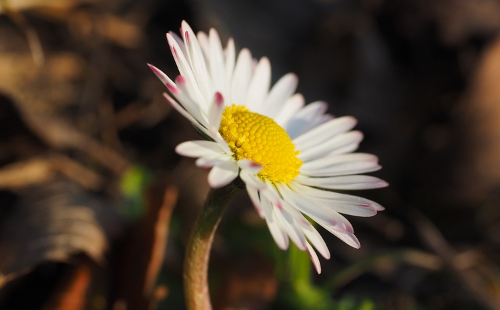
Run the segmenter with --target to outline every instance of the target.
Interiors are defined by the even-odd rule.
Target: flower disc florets
[[[278,125],[275,121],[268,117],[255,113],[249,111],[246,107],[234,104],[226,107],[223,113],[219,131],[222,136],[232,150],[236,160],[244,159],[248,159],[262,165],[263,169],[259,172],[258,176],[273,182],[282,182],[286,183],[294,179],[299,173],[302,162],[297,156],[300,152],[295,150],[295,146],[284,129]]]

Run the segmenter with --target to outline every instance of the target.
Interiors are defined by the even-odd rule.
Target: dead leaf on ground
[[[69,266],[56,287],[52,295],[41,310],[79,310],[84,308],[87,303],[87,293],[95,270],[95,266],[87,257],[79,257]]]
[[[76,104],[80,94],[80,87],[77,82],[82,79],[87,64],[84,58],[75,53],[67,52],[52,52],[45,55],[45,64],[41,66],[34,66],[31,53],[25,39],[4,29],[0,35],[4,37],[1,42],[7,42],[0,50],[0,80],[0,92],[9,95],[20,106],[33,113],[56,114],[70,106]],[[26,46],[25,50],[20,48]]]
[[[0,247],[2,254],[0,258],[0,287],[19,276],[28,272],[39,264],[49,261],[65,262],[73,255],[83,253],[98,263],[103,261],[103,255],[108,245],[109,238],[120,230],[120,222],[111,207],[95,197],[88,194],[80,188],[67,180],[61,179],[27,189],[22,193],[18,204],[14,206],[12,213],[5,218],[0,231]]]
[[[66,10],[75,6],[79,4],[95,2],[95,0],[2,0],[0,3],[0,14],[5,13],[5,6],[9,6],[9,9],[18,11],[22,10],[37,9],[49,9]]]
[[[24,113],[23,117],[26,123],[41,139],[54,148],[60,150],[71,149],[78,150],[88,155],[116,174],[121,175],[129,165],[129,162],[120,154],[109,147],[92,138],[79,131],[63,120],[29,113]]]
[[[41,183],[53,176],[54,172],[52,166],[48,160],[40,158],[35,158],[21,162],[17,162],[0,169],[0,188],[6,189],[16,189],[35,184]]]
[[[0,189],[15,190],[19,190],[32,185],[42,184],[53,178],[55,174],[63,175],[74,181],[85,188],[96,191],[102,188],[104,180],[101,176],[75,161],[61,154],[52,153],[46,156],[33,157],[25,161],[18,161],[0,169]]]

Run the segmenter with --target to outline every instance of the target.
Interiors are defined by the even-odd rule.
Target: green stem
[[[186,252],[184,267],[184,286],[187,310],[212,310],[210,300],[207,275],[210,251],[216,229],[227,206],[238,189],[232,183],[222,188],[211,190],[194,226],[193,232],[190,238]]]

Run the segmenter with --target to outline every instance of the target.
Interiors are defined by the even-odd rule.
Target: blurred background
[[[210,265],[210,283],[214,309],[308,309],[329,310],[500,309],[500,38],[500,0],[241,0],[186,0],[182,1],[152,0],[0,0],[0,309],[183,309],[182,270],[184,246],[193,222],[208,191],[207,171],[196,168],[191,160],[174,154],[176,144],[199,137],[191,125],[162,100],[163,86],[145,65],[152,63],[173,78],[178,74],[164,35],[169,30],[177,32],[183,19],[197,32],[217,28],[224,42],[234,36],[237,48],[249,47],[255,58],[270,57],[274,81],[287,72],[296,72],[300,79],[298,90],[310,102],[323,99],[329,103],[329,112],[337,116],[352,115],[359,120],[357,128],[366,134],[359,150],[378,155],[383,169],[373,174],[390,182],[390,188],[352,193],[378,201],[387,209],[371,219],[350,217],[362,246],[357,251],[321,229],[333,257],[322,261],[323,272],[318,277],[311,268],[308,256],[293,247],[285,253],[277,249],[264,222],[257,216],[244,193],[237,197],[222,221],[215,240]]]

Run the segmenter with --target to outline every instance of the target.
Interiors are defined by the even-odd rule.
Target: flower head
[[[322,272],[318,257],[312,246],[327,260],[331,255],[323,239],[304,214],[352,247],[359,248],[360,244],[349,221],[341,214],[368,217],[384,209],[379,204],[364,198],[335,192],[335,190],[352,190],[385,187],[387,183],[377,178],[360,174],[380,169],[377,157],[370,154],[354,153],[363,135],[358,131],[351,131],[357,121],[352,117],[334,118],[326,112],[327,104],[319,101],[306,105],[302,95],[294,94],[298,81],[294,74],[286,74],[270,89],[271,68],[269,60],[264,57],[256,61],[247,49],[242,49],[236,60],[234,43],[231,38],[223,50],[217,31],[211,29],[208,35],[202,32],[196,36],[187,23],[182,22],[182,39],[172,32],[167,34],[168,43],[180,73],[175,82],[154,66],[149,66],[171,93],[163,95],[167,101],[193,124],[208,140],[183,142],[175,149],[179,154],[196,158],[197,167],[212,168],[207,179],[211,187],[216,188],[227,185],[239,176],[244,182],[248,193],[259,215],[265,220],[274,239],[281,249],[288,249],[290,239],[300,249],[308,252],[318,273]]]

